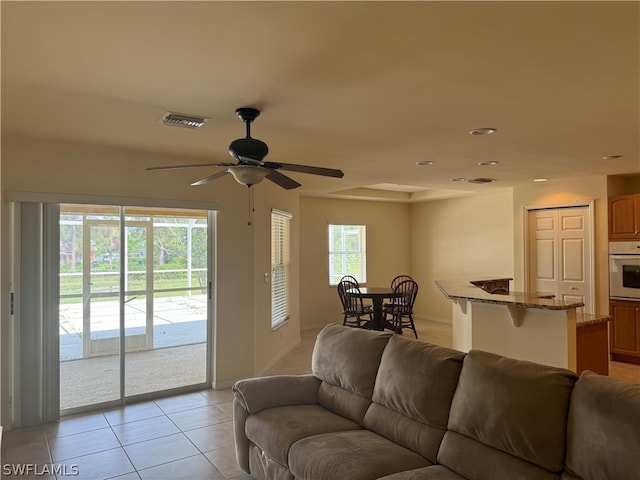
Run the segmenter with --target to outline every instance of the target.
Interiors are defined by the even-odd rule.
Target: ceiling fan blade
[[[270,169],[269,173],[266,176],[266,178],[280,186],[288,190],[297,188],[301,186],[301,184],[285,175],[281,174],[281,173],[274,169]]]
[[[205,184],[225,175],[230,172],[227,170],[223,170],[221,171],[201,179],[195,182],[191,183],[191,186],[197,186]]]
[[[237,165],[234,163],[205,163],[201,164],[195,164],[179,165],[165,166],[151,167],[147,167],[146,170],[151,171],[163,170],[178,169],[187,168],[204,167],[227,166],[232,166]]]
[[[311,166],[276,162],[264,162],[265,167],[310,174],[341,178],[345,175],[341,170],[328,168]]]

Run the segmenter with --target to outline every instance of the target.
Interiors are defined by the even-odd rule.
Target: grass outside
[[[186,271],[155,271],[153,275],[153,291],[156,296],[170,295],[170,291],[163,294],[162,290],[195,289],[206,293],[206,269],[193,269],[191,273],[191,286],[188,281],[188,275]],[[117,296],[120,289],[120,273],[104,271],[102,272],[93,272],[91,276],[91,292],[95,294],[110,293]],[[61,303],[71,303],[80,302],[83,291],[83,278],[82,273],[61,273],[60,278],[60,296],[73,295],[78,297],[72,298],[61,298]],[[127,273],[125,291],[130,292],[143,292],[147,290],[146,279],[146,272],[139,272],[131,271]]]

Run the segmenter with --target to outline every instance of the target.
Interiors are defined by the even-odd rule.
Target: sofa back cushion
[[[640,385],[622,380],[585,372],[577,382],[572,395],[569,412],[566,469],[583,480],[640,478]]]
[[[420,454],[431,461],[435,462],[439,445],[446,429],[451,403],[456,387],[465,354],[455,350],[426,343],[396,335],[390,339],[382,355],[372,398],[373,402],[365,416],[364,427],[373,431]]]
[[[457,389],[453,399],[448,428],[453,433],[446,438],[438,455],[438,461],[466,478],[470,474],[482,477],[479,473],[491,470],[493,475],[501,476],[495,469],[502,452],[529,463],[535,468],[557,473],[563,470],[566,442],[566,431],[570,397],[577,376],[569,370],[516,360],[485,352],[472,350],[465,358]],[[461,447],[459,440],[465,437],[485,446],[482,456],[465,457],[465,461],[460,465],[458,452]],[[514,464],[508,467],[512,472],[518,467]],[[502,471],[502,476],[510,474]]]
[[[361,424],[366,410],[370,404],[373,393],[376,376],[383,351],[392,334],[359,329],[332,324],[325,327],[318,335],[312,355],[312,374],[322,381],[318,393],[318,402],[329,410],[353,420]]]

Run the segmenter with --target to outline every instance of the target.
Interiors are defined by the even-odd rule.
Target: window
[[[337,225],[329,224],[329,277],[330,285],[337,285],[344,275],[353,275],[361,284],[366,282],[366,225]]]
[[[289,319],[289,293],[290,271],[290,232],[291,214],[273,209],[271,216],[271,308],[272,312],[271,319],[271,325],[274,329]]]

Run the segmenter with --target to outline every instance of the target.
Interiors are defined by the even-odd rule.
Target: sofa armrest
[[[235,400],[250,414],[254,414],[262,410],[280,406],[314,404],[318,403],[318,391],[321,381],[313,375],[280,375],[246,379],[237,381],[234,385],[233,389]]]
[[[318,403],[318,391],[321,381],[312,375],[294,376],[290,375],[272,376],[246,379],[237,381],[232,388],[234,394],[233,411],[233,420],[236,456],[238,465],[246,472],[250,473],[249,462],[249,442],[245,430],[245,424],[249,415],[257,413],[262,410],[274,407],[292,405],[314,404]]]

